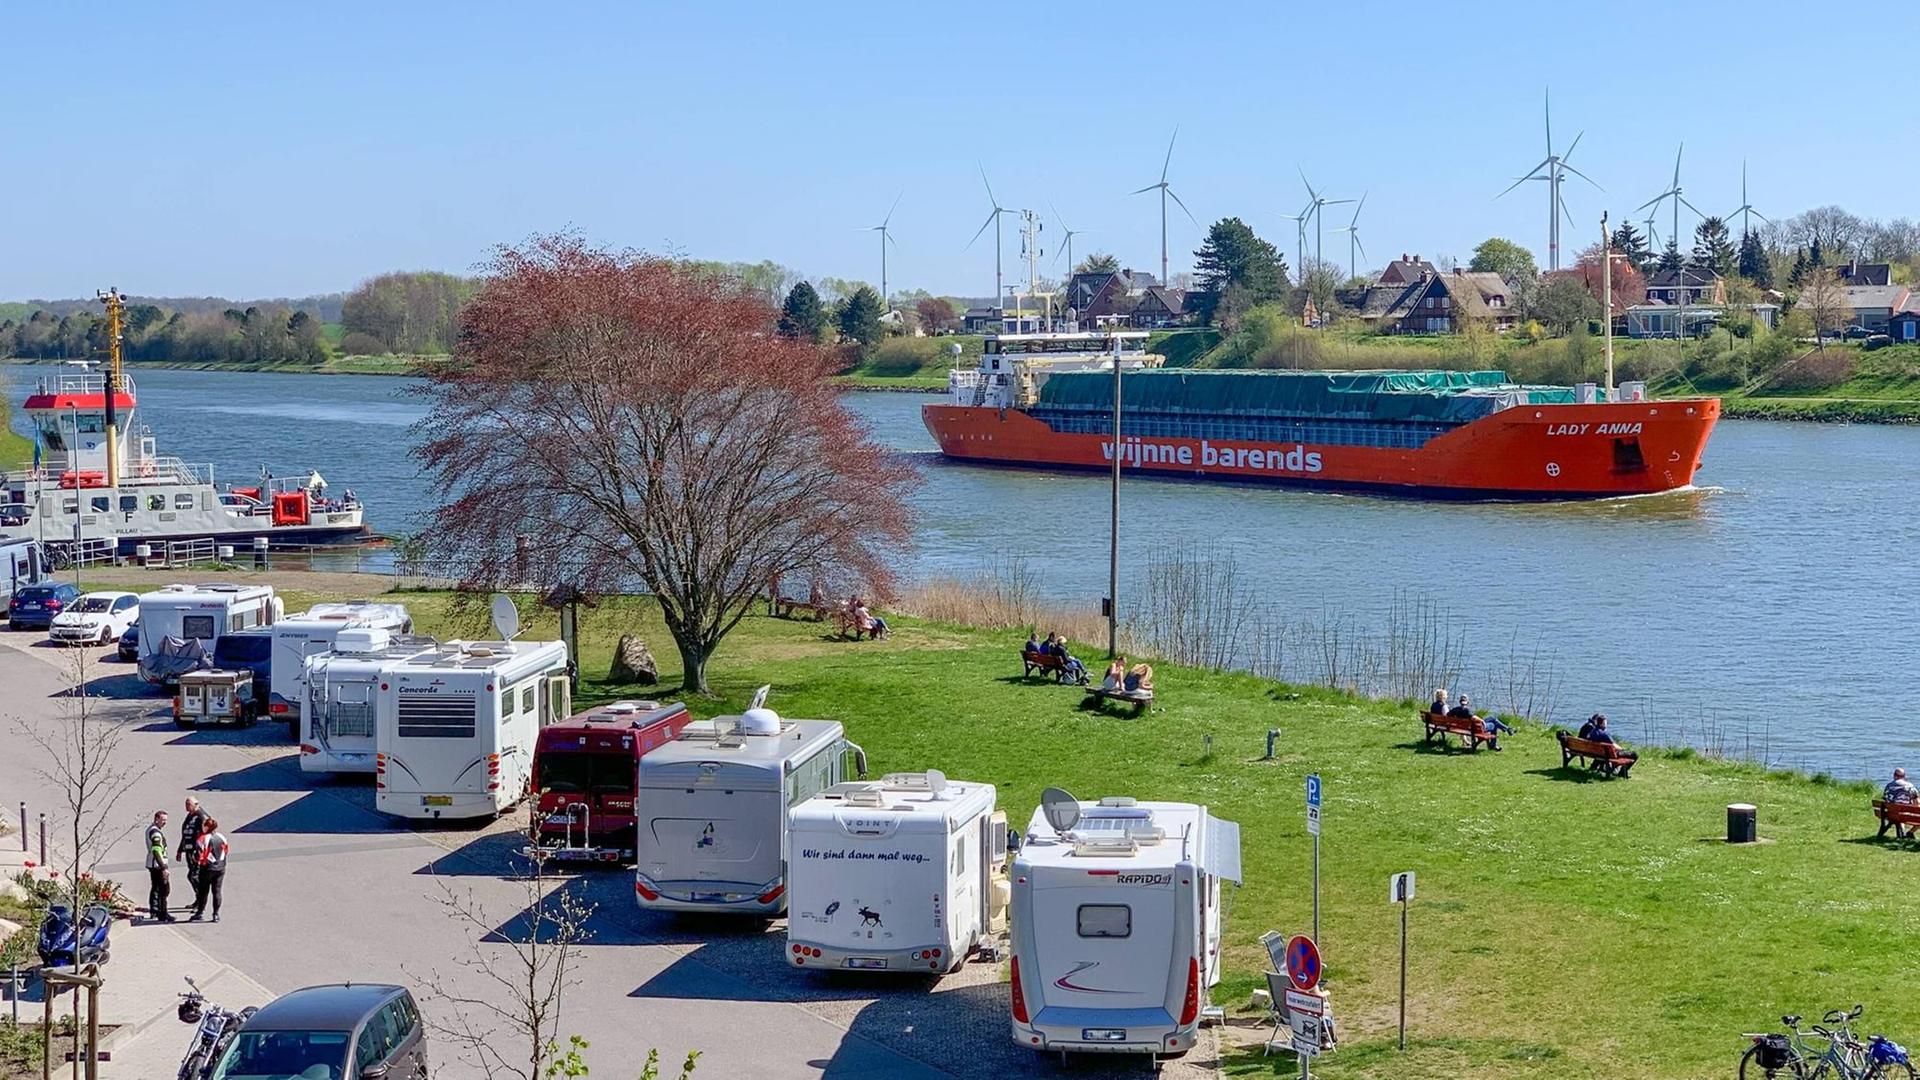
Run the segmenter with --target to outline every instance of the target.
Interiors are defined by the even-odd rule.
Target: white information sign
[[[1317,805],[1308,805],[1306,812],[1306,825],[1309,835],[1317,836],[1321,835],[1321,808]]]
[[[1415,872],[1409,871],[1396,874],[1390,879],[1390,903],[1402,903],[1412,900],[1415,896]]]

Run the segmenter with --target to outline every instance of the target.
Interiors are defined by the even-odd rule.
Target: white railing
[[[105,373],[92,370],[82,372],[61,374],[53,377],[44,377],[38,380],[38,392],[44,394],[105,394],[107,378]],[[129,395],[134,395],[134,382],[131,376],[122,373],[118,384],[120,392]]]
[[[95,537],[76,540],[52,540],[46,541],[55,565],[61,568],[82,567],[113,563],[117,547],[117,540],[107,537]]]

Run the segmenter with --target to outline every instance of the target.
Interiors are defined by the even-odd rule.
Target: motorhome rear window
[[[181,636],[183,640],[192,639],[208,640],[215,638],[215,617],[211,615],[187,615],[182,618]]]
[[[1077,934],[1083,938],[1126,938],[1130,936],[1131,913],[1129,905],[1113,904],[1086,904],[1078,906],[1077,915]]]
[[[401,695],[397,709],[398,733],[401,738],[473,738],[476,733],[476,698],[472,695]]]
[[[632,758],[623,752],[618,754],[579,752],[550,753],[543,750],[540,756],[539,784],[544,789],[555,793],[632,794],[635,776]]]

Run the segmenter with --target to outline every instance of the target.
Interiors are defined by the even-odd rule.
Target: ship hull
[[[1124,473],[1446,499],[1573,500],[1652,494],[1691,486],[1721,407],[1716,399],[1518,406],[1457,426],[1413,449],[1293,442],[1282,443],[1157,436],[1125,436],[1119,449]],[[1077,470],[1111,471],[1115,449],[1107,435],[1060,432],[1021,410],[937,404],[923,406],[923,421],[947,458],[975,463]]]

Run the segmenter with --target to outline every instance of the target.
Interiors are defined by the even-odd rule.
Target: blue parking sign
[[[1310,774],[1306,779],[1306,804],[1310,807],[1319,807],[1321,803],[1321,777],[1317,774]]]

